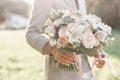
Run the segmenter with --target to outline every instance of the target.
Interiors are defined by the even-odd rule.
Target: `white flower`
[[[93,29],[97,29],[98,28],[97,24],[100,23],[101,23],[101,18],[98,17],[94,15],[88,14],[90,15],[84,15],[83,18],[84,19],[91,25],[92,25]]]
[[[85,26],[77,24],[78,23],[69,23],[67,26],[68,30],[71,32],[75,31],[79,31],[79,33],[83,33],[83,32],[85,28]]]
[[[102,31],[104,31],[108,33],[109,34],[111,34],[112,28],[110,26],[106,25],[103,23],[99,23],[98,26],[101,30],[102,28]]]
[[[106,25],[104,25],[105,29],[105,32],[106,30],[108,34],[111,34],[112,28],[110,26]]]
[[[57,27],[62,24],[64,24],[64,23],[63,19],[58,19],[54,21],[54,25],[58,26]]]
[[[51,46],[52,46],[56,45],[57,41],[54,39],[50,39],[49,42]]]
[[[70,23],[69,25],[68,23],[67,29],[68,27],[68,31],[66,33],[67,37],[68,36],[70,44],[71,43],[76,42],[80,43],[81,41],[79,40],[82,40],[82,35],[84,31],[85,27],[81,25],[79,25],[75,23]]]
[[[53,25],[49,25],[49,26],[45,28],[45,33],[49,34],[53,33],[51,34],[55,34],[56,30],[55,31],[55,26]]]
[[[108,35],[107,32],[103,31],[99,31],[95,33],[95,36],[99,41],[104,42],[105,42]]]
[[[62,19],[65,17],[70,16],[70,11],[69,10],[65,10],[64,12],[64,16],[63,14]]]
[[[62,37],[66,35],[67,29],[68,28],[60,28],[58,34],[59,37]]]
[[[95,46],[96,42],[96,40],[92,32],[90,31],[86,31],[83,35],[82,44],[87,48],[93,48]]]

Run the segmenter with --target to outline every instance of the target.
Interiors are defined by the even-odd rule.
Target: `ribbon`
[[[78,63],[78,68],[79,68],[77,73],[78,73],[79,76],[85,79],[89,79],[90,77],[91,75],[92,77],[92,72],[94,65],[95,65],[97,60],[104,60],[105,62],[106,63],[107,63],[113,75],[116,75],[116,73],[114,68],[111,62],[108,60],[108,55],[104,52],[102,51],[98,53],[98,58],[95,58],[92,64],[92,66],[91,70],[85,73],[83,73],[81,65],[81,58],[80,60],[79,56],[75,55],[77,63]],[[106,54],[106,56],[104,57],[100,57],[102,56],[101,52],[102,53]]]
[[[107,63],[109,68],[110,68],[111,71],[114,76],[116,75],[116,72],[112,64],[108,59],[108,55],[104,56],[106,57],[100,57],[103,55],[101,53],[107,54],[103,51],[100,51],[98,54],[98,58],[95,58],[92,64],[92,70],[93,68],[96,63],[96,61],[101,60],[105,61],[105,63]]]
[[[77,74],[78,72],[78,75],[82,78],[86,79],[90,78],[90,77],[92,74],[92,70],[89,71],[85,73],[83,73],[81,65],[81,58],[80,60],[79,56],[75,55],[76,61],[78,64],[78,69],[79,67]]]

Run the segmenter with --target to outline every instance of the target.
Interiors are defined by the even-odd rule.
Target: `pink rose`
[[[67,46],[69,44],[69,40],[67,36],[63,36],[65,37],[59,37],[57,40],[57,44],[58,48]]]
[[[82,44],[87,48],[93,48],[95,46],[96,42],[96,40],[92,32],[88,31],[83,34]]]
[[[99,41],[104,42],[106,41],[108,33],[107,35],[107,32],[103,31],[99,31],[95,33],[95,36]]]

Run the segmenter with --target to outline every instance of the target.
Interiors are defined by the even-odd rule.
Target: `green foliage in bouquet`
[[[80,54],[91,55],[96,52],[97,52],[97,49],[95,48],[90,49],[92,48],[85,48],[85,46],[81,43],[77,43],[75,48],[74,46],[73,46],[69,44],[68,46],[59,48],[58,49],[59,52],[64,52],[65,51],[70,54],[73,54],[74,51],[78,56]]]

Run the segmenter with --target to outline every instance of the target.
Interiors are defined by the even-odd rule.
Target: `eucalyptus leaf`
[[[59,12],[59,14],[61,17],[65,14],[63,12]]]
[[[71,19],[70,16],[67,16],[63,18],[63,19],[65,23],[69,23],[73,21],[72,17]]]
[[[65,51],[70,54],[73,54],[74,50],[67,48],[65,48]]]
[[[65,24],[62,24],[58,27],[63,28],[64,28],[68,25]]]
[[[63,48],[58,48],[57,51],[59,52],[63,52],[67,49]]]
[[[79,48],[79,52],[81,52],[77,54],[81,54],[80,53],[82,54],[88,55],[96,52],[95,48],[91,49],[89,48],[85,48],[83,44],[81,44],[81,47]]]
[[[77,43],[77,47],[80,47],[81,45],[81,43]]]

